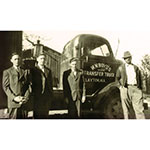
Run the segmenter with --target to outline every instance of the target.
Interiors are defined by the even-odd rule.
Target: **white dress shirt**
[[[42,66],[38,65],[40,69],[44,72],[44,66]]]
[[[19,67],[13,66],[16,70],[18,73],[20,69],[20,65]]]
[[[136,85],[137,83],[136,77],[136,73],[133,65],[131,64],[127,64],[125,65],[126,67],[127,80],[127,84]]]

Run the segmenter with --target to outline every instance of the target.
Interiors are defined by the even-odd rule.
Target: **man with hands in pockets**
[[[136,119],[145,119],[143,103],[142,95],[143,97],[142,90],[142,84],[141,73],[138,67],[132,63],[132,56],[129,51],[125,51],[127,52],[124,52],[124,56],[123,57],[125,61],[125,63],[120,66],[119,67],[116,74],[116,79],[118,82],[120,86],[121,101],[123,110],[124,116],[125,119],[129,119],[130,111],[129,111],[131,107],[132,106],[135,113]]]

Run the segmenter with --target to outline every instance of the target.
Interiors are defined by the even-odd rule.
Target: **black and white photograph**
[[[150,36],[150,34],[146,32],[136,32],[88,31],[0,31],[1,45],[1,84],[1,111],[0,118],[7,119],[149,119],[150,117],[150,60],[150,55],[148,51],[149,46],[147,40]],[[146,39],[142,42],[140,41],[142,36]],[[115,44],[114,43],[113,48],[110,44],[113,40]],[[127,40],[132,39],[132,42],[128,42]],[[112,38],[108,38],[110,34]],[[123,46],[125,50],[121,50]]]
[[[74,149],[113,149],[117,150],[124,149],[143,149],[149,146],[150,108],[150,37],[149,4],[147,0],[140,1],[98,0],[88,1],[82,0],[65,0],[21,1],[17,0],[11,1],[6,0],[1,3],[0,16],[0,102],[0,114],[1,134],[0,139],[2,149],[13,149],[17,150],[24,149],[58,149],[63,149],[67,150]]]

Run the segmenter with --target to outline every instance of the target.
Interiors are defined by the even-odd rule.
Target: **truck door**
[[[110,46],[106,43],[102,43],[101,45],[89,47],[92,45],[94,45],[94,43],[93,43],[88,47],[84,48],[84,50],[82,58],[83,58],[82,65],[81,65],[83,70],[84,78],[86,87],[87,95],[91,95],[100,90],[110,83],[115,81],[115,76],[118,65],[114,57],[113,56]]]

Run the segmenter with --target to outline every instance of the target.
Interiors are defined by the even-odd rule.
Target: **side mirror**
[[[85,58],[85,62],[88,62],[89,61],[89,57],[87,55]]]

